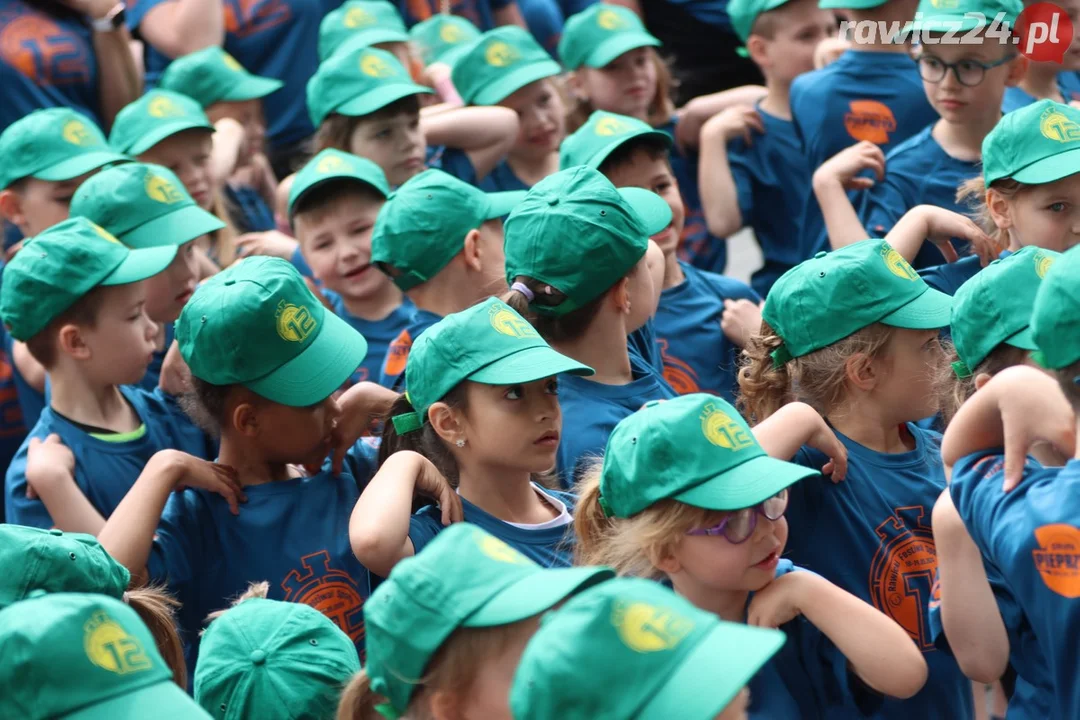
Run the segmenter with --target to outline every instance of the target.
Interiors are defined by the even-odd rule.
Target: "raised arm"
[[[496,106],[470,106],[433,113],[422,113],[421,122],[429,145],[443,145],[465,151],[473,166],[478,180],[486,176],[503,160],[515,143],[519,132],[519,122],[516,113],[510,109]]]
[[[142,38],[160,52],[171,58],[176,58],[210,46],[223,46],[225,38],[225,13],[223,0],[167,0],[148,10],[139,25],[139,33]]]

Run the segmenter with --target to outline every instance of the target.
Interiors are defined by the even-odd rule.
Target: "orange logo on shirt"
[[[89,48],[82,38],[66,30],[52,20],[49,16],[27,8],[14,14],[8,13],[0,14],[0,59],[39,86],[56,86],[90,82],[89,58]]]
[[[659,337],[656,342],[660,348],[663,365],[663,375],[665,379],[677,393],[681,395],[700,392],[697,374],[690,365],[668,353],[668,340]]]
[[[875,528],[880,542],[871,565],[869,580],[870,595],[873,605],[904,628],[923,652],[935,649],[925,614],[932,596],[937,566],[937,555],[928,515],[923,506],[895,508],[894,514]]]
[[[850,111],[844,115],[845,129],[852,138],[859,141],[868,141],[878,144],[885,144],[889,142],[889,133],[894,132],[897,126],[893,113],[887,106],[880,102],[869,100],[856,100],[849,104]]]
[[[335,623],[355,643],[364,637],[364,627],[362,611],[363,599],[356,583],[350,575],[342,570],[330,567],[330,552],[324,550],[301,557],[302,571],[293,568],[280,585],[285,592],[286,601],[306,604],[318,610]]]
[[[283,0],[224,0],[224,19],[226,31],[241,38],[247,37],[264,31],[287,22],[293,17],[289,4]]]
[[[407,360],[413,341],[407,329],[405,329],[389,344],[384,366],[385,374],[390,377],[396,377],[402,374],[405,370]]]
[[[1036,568],[1048,588],[1055,593],[1068,598],[1080,598],[1080,528],[1067,524],[1049,524],[1035,529],[1034,534],[1039,547],[1032,551],[1033,559]]]

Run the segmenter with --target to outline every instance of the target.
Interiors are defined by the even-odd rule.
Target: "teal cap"
[[[1080,172],[1080,110],[1051,100],[1041,100],[1005,114],[984,140],[982,146],[983,173],[986,186],[1002,178],[1010,178],[1022,184],[1042,184],[1052,182]]]
[[[314,125],[318,126],[332,113],[357,117],[371,114],[396,101],[412,95],[433,93],[431,89],[415,83],[395,56],[382,50],[354,45],[350,43],[321,64],[315,74],[308,82],[306,90],[309,114]]]
[[[1080,361],[1080,283],[1076,282],[1080,275],[1080,252],[1073,248],[1059,257],[1046,273],[1037,295],[1031,318],[1032,337],[1038,349],[1031,357],[1042,366],[1049,369],[1060,370]]]
[[[505,26],[488,31],[462,51],[453,66],[451,77],[454,86],[466,104],[479,105],[495,105],[521,88],[533,82],[558,75],[562,69],[525,29],[514,26]]]
[[[8,126],[0,136],[0,190],[6,189],[18,180],[29,177],[52,182],[70,180],[112,163],[123,162],[131,159],[109,147],[102,132],[91,119],[77,112],[64,108],[51,108],[33,111]]]
[[[561,170],[584,164],[597,169],[616,150],[626,143],[641,138],[649,138],[670,149],[673,144],[673,139],[668,133],[655,129],[643,121],[627,116],[598,110],[593,112],[582,126],[562,142],[559,152]]]
[[[331,182],[354,182],[368,185],[384,197],[390,194],[390,188],[382,169],[375,163],[367,159],[334,149],[327,149],[320,152],[297,172],[290,189],[288,200],[288,215],[292,219],[297,205],[305,195],[317,188]]]
[[[750,35],[754,23],[759,15],[785,5],[789,0],[730,0],[727,6],[727,11],[733,28],[737,36],[745,43]]]
[[[481,33],[472,22],[459,16],[439,13],[413,26],[409,32],[410,40],[419,51],[425,67],[438,61],[452,66],[461,54]]]
[[[903,33],[948,32],[965,32],[1000,25],[1006,30],[1015,26],[1017,17],[1023,10],[1023,3],[1019,0],[920,0],[916,13],[916,20],[909,23],[902,29]]]
[[[114,122],[109,141],[115,150],[134,156],[140,155],[171,136],[184,131],[195,129],[213,132],[214,128],[198,102],[188,96],[165,90],[151,90],[140,98],[121,109]]]
[[[318,35],[318,57],[323,62],[348,43],[353,47],[369,47],[384,43],[409,41],[409,34],[396,6],[386,0],[348,0],[338,8],[326,14],[320,23]]]
[[[625,6],[597,3],[567,19],[557,49],[557,54],[564,67],[569,70],[575,70],[583,66],[601,69],[628,51],[643,47],[657,47],[661,45],[660,40],[648,33],[639,17]]]
[[[277,79],[257,76],[249,72],[231,55],[218,46],[210,46],[173,60],[160,77],[158,88],[182,94],[195,99],[204,109],[218,102],[238,102],[264,98],[282,88],[285,84]]]

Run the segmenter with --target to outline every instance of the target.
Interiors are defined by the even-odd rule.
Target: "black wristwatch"
[[[99,19],[91,20],[91,27],[96,32],[114,32],[120,29],[124,26],[126,19],[126,5],[122,2],[118,2],[105,16]]]

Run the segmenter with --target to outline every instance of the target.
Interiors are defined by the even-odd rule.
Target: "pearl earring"
[[[466,442],[464,439],[457,439],[455,443],[457,447],[462,448],[465,446]]]

